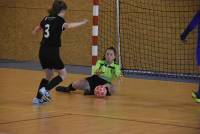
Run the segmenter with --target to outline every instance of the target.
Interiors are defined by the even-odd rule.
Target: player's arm
[[[89,21],[86,19],[82,20],[84,21],[76,22],[67,22],[63,24],[63,28],[66,29],[74,28],[79,27],[87,23]]]
[[[119,65],[115,65],[115,74],[112,74],[116,76],[114,77],[120,81],[122,79],[120,79],[122,75],[121,68]],[[117,89],[116,86],[110,83],[111,84],[105,84],[104,87],[106,87],[112,95],[116,90]]]
[[[42,28],[44,25],[45,19],[46,21],[46,15],[42,20],[39,25],[38,25],[33,29],[32,34],[37,34],[35,33],[43,31],[43,28]]]
[[[32,34],[36,34],[38,32],[42,31],[42,29],[39,25],[37,26],[33,29]]]
[[[181,40],[183,40],[184,41],[189,33],[197,26],[200,21],[200,9],[193,18],[191,22],[189,23],[187,27],[181,35]]]
[[[115,75],[114,73],[115,77],[115,78],[120,79],[118,78],[122,77],[121,67],[118,65],[116,65],[115,68]]]
[[[92,74],[95,75],[99,75],[103,73],[101,69],[100,70],[101,62],[102,61],[98,60],[94,68],[92,68]]]

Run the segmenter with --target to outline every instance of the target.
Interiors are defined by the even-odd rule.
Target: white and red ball
[[[105,97],[107,93],[107,92],[106,88],[102,85],[100,85],[96,87],[94,91],[94,94],[98,97]]]

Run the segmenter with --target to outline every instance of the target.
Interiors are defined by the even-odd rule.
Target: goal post
[[[100,10],[100,1],[98,0],[93,0],[93,19],[92,36],[92,66],[94,67],[99,56],[99,51],[100,51],[101,51],[101,57],[104,50],[105,51],[106,48],[104,48],[100,47],[100,50],[99,49],[99,40],[101,40],[99,36],[99,32],[101,33],[102,33],[103,26],[102,28],[101,26],[100,32],[99,30],[99,15],[100,11],[101,13],[106,12],[110,12],[103,9]],[[120,11],[119,4],[120,6],[119,0],[114,0],[116,6],[114,10],[112,11],[116,16],[115,15],[116,21],[115,19],[114,25],[117,26],[112,28],[116,30],[115,35],[116,37],[112,38],[114,39],[114,42],[109,46],[114,46],[116,49],[118,54],[117,57],[119,64],[120,65],[121,65],[121,61],[120,48],[121,48],[120,43]],[[101,19],[100,20],[101,22]]]

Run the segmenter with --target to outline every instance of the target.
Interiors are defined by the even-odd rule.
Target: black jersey
[[[43,17],[45,18],[41,21],[40,26],[43,30],[43,37],[41,43],[41,45],[46,47],[50,46],[59,47],[61,46],[61,36],[62,32],[64,29],[63,30],[63,25],[65,22],[65,21],[62,17],[58,16],[50,16],[46,17]]]

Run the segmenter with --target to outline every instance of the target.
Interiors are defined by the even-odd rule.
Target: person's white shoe
[[[47,103],[47,101],[41,98],[42,99],[34,98],[33,98],[32,102],[33,104],[37,104],[38,105]]]
[[[42,100],[43,99],[47,101],[50,101],[51,99],[50,93],[44,88],[46,87],[43,87],[39,90],[40,94],[44,95],[42,96]]]

